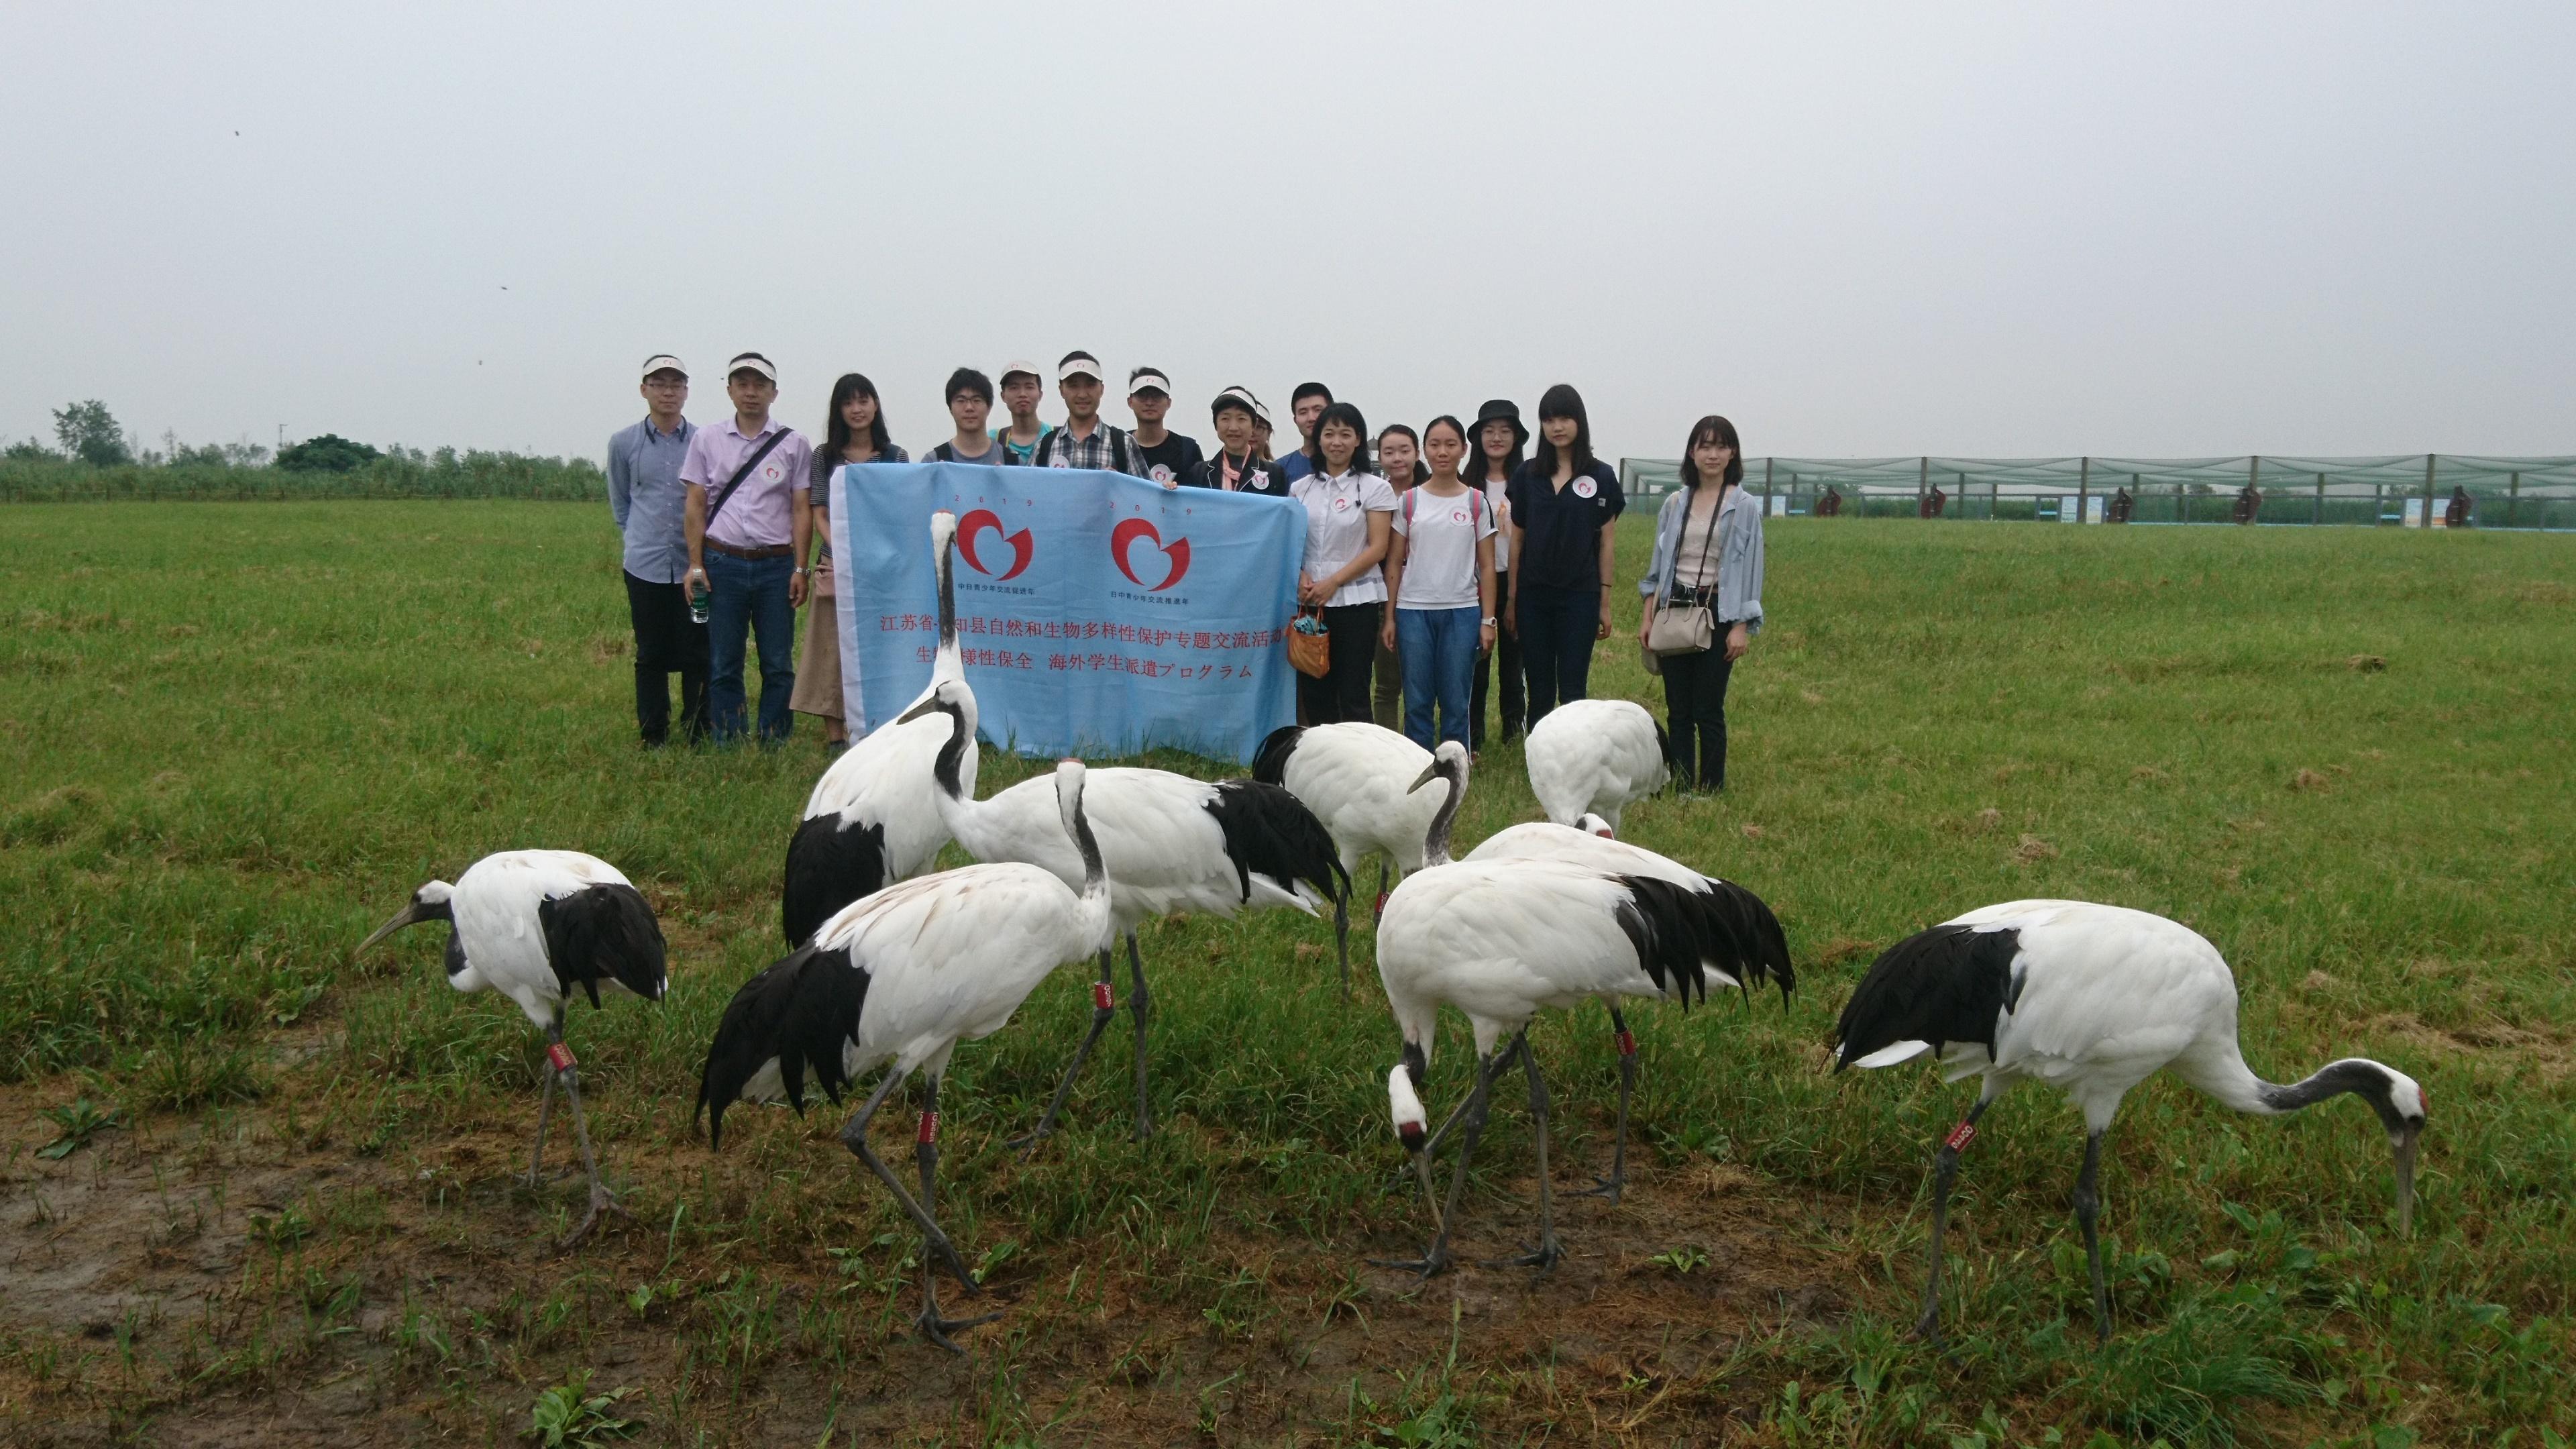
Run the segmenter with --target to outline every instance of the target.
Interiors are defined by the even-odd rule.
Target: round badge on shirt
[[[768,479],[774,481],[781,477],[781,470],[775,463],[764,467],[764,476]]]
[[[1453,523],[1464,524],[1468,522],[1468,513],[1464,510],[1453,511]]]
[[[1573,483],[1573,491],[1580,497],[1588,499],[1594,497],[1597,492],[1597,485],[1592,478],[1585,476],[1576,478]]]
[[[1334,511],[1347,511],[1351,505],[1351,500],[1347,498],[1335,498],[1333,502]]]
[[[1159,483],[1167,483],[1173,480],[1174,475],[1171,469],[1166,465],[1157,463],[1151,466],[1148,476],[1150,480]]]

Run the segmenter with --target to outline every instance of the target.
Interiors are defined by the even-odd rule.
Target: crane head
[[[1606,839],[1615,839],[1615,830],[1605,818],[1596,813],[1586,812],[1577,819],[1576,828],[1595,836]]]
[[[354,954],[364,952],[400,929],[426,921],[452,921],[453,886],[445,881],[432,880],[418,889],[404,909],[388,920],[361,943]]]
[[[2429,1097],[2422,1085],[2402,1072],[2383,1067],[2386,1078],[2384,1093],[2373,1098],[2389,1134],[2396,1180],[2396,1213],[2401,1236],[2411,1236],[2411,1222],[2418,1144],[2429,1115]]]

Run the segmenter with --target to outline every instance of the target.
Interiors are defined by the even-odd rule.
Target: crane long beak
[[[2418,1142],[2421,1130],[2420,1125],[2410,1125],[2391,1141],[2396,1177],[2396,1216],[2401,1237],[2411,1237],[2411,1223]]]
[[[935,696],[924,699],[901,715],[894,722],[897,726],[923,717],[937,710],[938,702]]]
[[[395,932],[421,920],[419,903],[415,901],[387,921],[361,943],[352,954],[362,954]]]
[[[1410,794],[1430,784],[1441,775],[1436,760],[1432,765],[1427,767],[1408,788],[1406,793]]]

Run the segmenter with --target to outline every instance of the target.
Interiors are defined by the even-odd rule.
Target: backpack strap
[[[1122,473],[1132,473],[1132,456],[1129,451],[1129,438],[1125,432],[1111,427],[1110,432],[1111,449],[1114,466]]]

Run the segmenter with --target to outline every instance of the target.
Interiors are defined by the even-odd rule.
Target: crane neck
[[[2348,1058],[2331,1062],[2305,1078],[2290,1084],[2275,1084],[2256,1075],[2244,1063],[2240,1054],[2232,1052],[2219,1071],[2203,1075],[2197,1086],[2238,1111],[2267,1116],[2288,1115],[2345,1094],[2361,1096],[2394,1132],[2403,1121],[2391,1097],[2391,1070],[2370,1059]]]
[[[1452,772],[1446,776],[1446,794],[1427,831],[1425,843],[1425,866],[1451,864],[1451,836],[1455,818],[1462,804],[1465,785],[1460,775]]]
[[[934,682],[943,679],[963,679],[962,653],[957,631],[953,569],[953,535],[943,542],[936,559],[938,594],[937,610],[938,632],[933,677]]]

